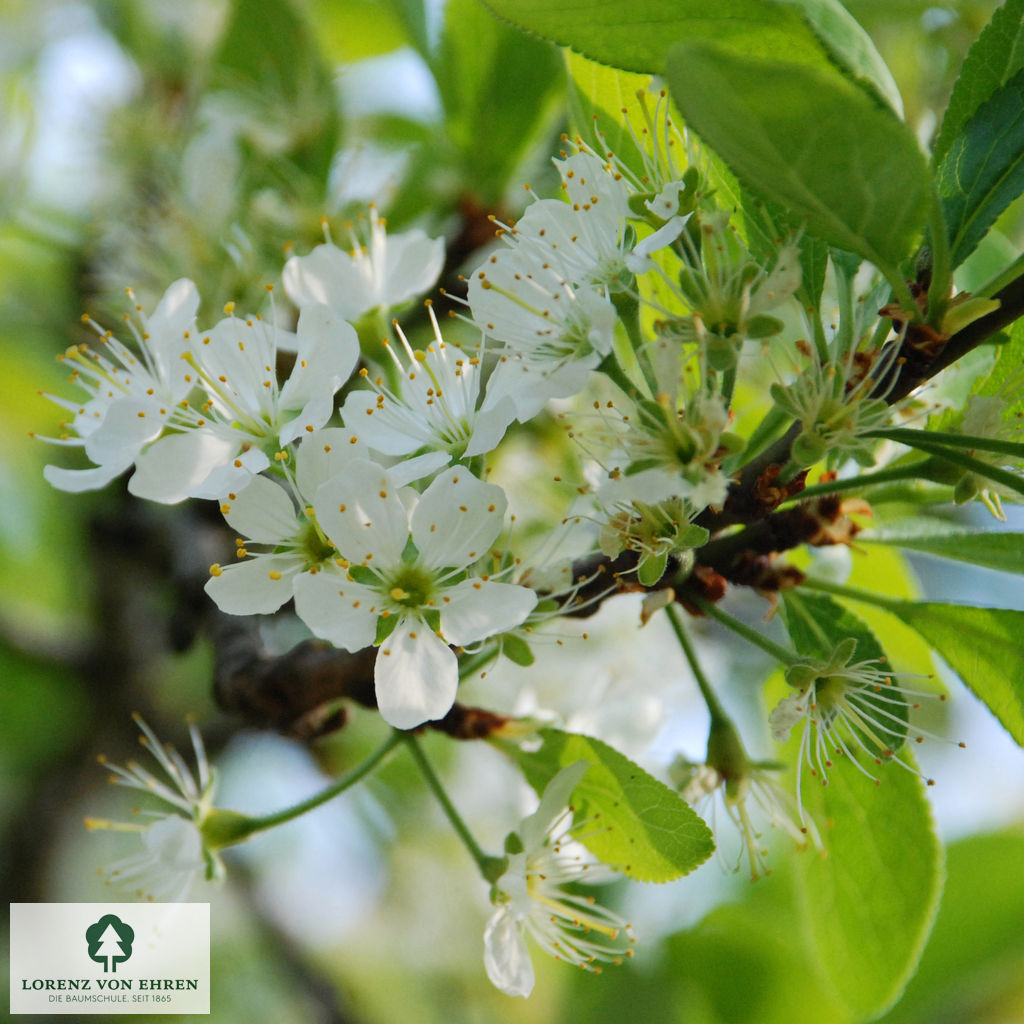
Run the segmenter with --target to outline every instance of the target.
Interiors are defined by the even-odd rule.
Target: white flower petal
[[[637,244],[626,258],[626,263],[629,270],[636,274],[644,273],[654,265],[649,256],[674,242],[682,232],[690,215],[682,216],[673,216],[662,226]]]
[[[484,935],[484,961],[488,979],[506,995],[528,997],[534,988],[534,972],[528,949],[522,933],[522,928],[505,907],[499,907],[488,921]]]
[[[349,580],[339,573],[323,571],[317,573],[301,573],[294,580],[295,609],[299,617],[316,636],[346,650],[357,651],[372,645],[376,637],[376,627],[379,614],[378,595],[368,588]]]
[[[408,232],[387,236],[386,276],[384,291],[385,305],[397,306],[426,291],[433,286],[443,267],[445,254],[443,239],[430,239],[420,228]]]
[[[446,465],[450,462],[450,458],[445,452],[428,452],[418,456],[403,459],[388,468],[388,474],[397,486],[403,487],[415,481],[432,474]]]
[[[353,431],[346,428],[325,428],[303,437],[296,460],[296,484],[304,498],[311,501],[321,485],[331,478],[347,470],[348,465],[355,459],[370,461],[369,451]]]
[[[256,474],[260,473],[270,465],[270,458],[259,448],[252,448],[237,455],[212,469],[203,483],[195,486],[190,493],[191,497],[208,499],[220,501],[225,494],[237,493],[246,487]]]
[[[374,450],[392,456],[409,454],[422,446],[431,438],[430,426],[424,423],[420,429],[415,429],[418,425],[412,422],[413,430],[408,429],[410,418],[408,410],[397,408],[393,401],[378,408],[376,392],[366,389],[350,391],[342,408],[342,417],[345,423],[359,432],[360,438]]]
[[[293,257],[287,261],[282,276],[285,290],[290,299],[301,309],[314,304],[328,304],[345,319],[356,319],[368,308],[365,304],[365,283],[350,255],[331,243],[325,243],[314,248],[307,256]]]
[[[426,721],[440,719],[450,710],[454,702],[458,685],[457,657],[423,622],[407,618],[397,626],[392,634],[381,644],[375,664],[375,687],[379,710],[383,718],[396,729],[413,729]]]
[[[195,284],[190,279],[182,278],[171,284],[166,290],[153,313],[147,320],[147,331],[154,340],[159,333],[161,340],[170,337],[181,337],[195,319],[199,307],[200,297]]]
[[[241,537],[261,543],[276,544],[293,536],[297,529],[296,512],[292,501],[285,489],[267,477],[255,476],[233,499],[225,502],[228,507],[225,518],[228,523]]]
[[[133,460],[143,446],[160,435],[167,416],[167,407],[153,399],[129,396],[111,403],[99,427],[89,434],[85,444],[85,452],[92,461],[98,464],[108,464],[126,459]]]
[[[205,586],[206,592],[222,611],[228,614],[239,615],[271,614],[293,596],[293,581],[297,573],[302,567],[301,562],[294,556],[268,556],[256,557],[222,568],[219,576],[211,576]]]
[[[69,493],[80,493],[100,489],[122,473],[132,464],[130,460],[123,465],[113,464],[78,470],[50,465],[44,466],[43,475],[47,482],[57,489]]]
[[[303,308],[299,317],[296,334],[297,356],[290,376],[281,390],[280,399],[281,407],[289,409],[300,408],[314,398],[331,397],[348,378],[356,363],[359,353],[358,339],[354,328],[329,306],[320,304]]]
[[[422,495],[411,517],[412,536],[424,563],[433,568],[465,566],[485,555],[502,529],[507,502],[504,492],[498,485],[483,483],[462,467],[451,467],[436,478]]]
[[[185,434],[173,434],[160,439],[137,459],[135,472],[128,484],[129,491],[137,497],[168,504],[176,503],[196,494],[196,490],[204,483],[214,469],[228,461],[237,449],[237,443],[203,432],[193,432]]]
[[[315,396],[289,421],[280,423],[278,437],[281,448],[310,433],[314,432],[325,425],[333,413],[333,393]]]
[[[409,519],[397,488],[384,468],[368,461],[353,460],[343,474],[324,483],[318,490],[314,502],[318,521],[325,533],[342,555],[352,562],[371,562],[376,567],[390,566],[399,561],[409,537]]]
[[[491,403],[486,403],[476,417],[472,436],[464,454],[466,458],[488,453],[496,449],[503,438],[509,426],[517,418],[517,405],[511,396],[505,395]]]
[[[537,596],[532,590],[516,585],[492,581],[467,579],[446,590],[442,599],[441,632],[451,644],[466,645],[506,631],[522,623],[537,603]]]
[[[781,699],[779,703],[769,715],[769,725],[772,737],[775,742],[784,743],[788,741],[792,729],[798,722],[807,717],[807,709],[809,696],[809,690],[793,693]]]
[[[562,769],[552,777],[545,788],[537,810],[522,820],[518,833],[528,856],[544,844],[547,834],[569,804],[571,795],[587,771],[589,766],[585,760],[580,760]]]

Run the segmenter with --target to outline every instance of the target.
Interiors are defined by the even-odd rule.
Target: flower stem
[[[791,500],[801,501],[807,498],[839,492],[856,491],[879,484],[918,478],[923,459],[908,465],[890,467],[876,472],[843,479],[837,479],[808,486]]]
[[[294,819],[326,803],[370,774],[401,741],[402,734],[395,732],[372,754],[363,762],[321,791],[306,800],[292,806],[262,817],[253,817],[248,820],[247,835],[274,827]]]
[[[427,759],[417,738],[411,731],[397,734],[406,744],[428,786],[436,797],[453,828],[477,864],[485,879],[492,880],[494,864],[501,859],[487,855],[478,844],[451,801],[435,771]]]
[[[687,599],[708,616],[715,619],[753,645],[758,647],[783,664],[792,665],[799,663],[801,659],[796,653],[775,643],[748,626],[721,610],[714,604],[694,595],[687,595]]]
[[[707,706],[713,723],[717,721],[728,721],[728,717],[712,688],[700,665],[691,641],[686,631],[679,608],[674,603],[667,606],[666,610],[669,620],[692,671],[703,698]]]

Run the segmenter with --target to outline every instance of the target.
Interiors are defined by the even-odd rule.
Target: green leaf
[[[829,774],[828,786],[809,785],[804,793],[804,806],[824,829],[825,856],[816,856],[810,851],[798,859],[797,874],[803,910],[824,976],[856,1020],[871,1020],[896,1001],[913,972],[927,940],[939,902],[943,879],[942,856],[921,777],[892,763],[880,768],[880,785],[845,761],[839,761]]]
[[[449,0],[445,12],[445,26],[437,52],[430,60],[446,114],[446,129],[465,171],[464,176],[485,204],[501,198],[525,151],[537,133],[563,81],[562,59],[554,48],[495,20],[476,0]]]
[[[843,5],[835,0],[781,0],[795,3],[801,8],[806,19],[833,60],[852,78],[890,105],[896,113],[903,115],[902,100],[898,88],[890,70],[882,58],[869,35]]]
[[[861,254],[891,277],[920,235],[925,218],[927,166],[912,131],[895,115],[833,69],[822,69],[793,61],[755,57],[714,43],[680,43],[669,52],[666,74],[672,93],[685,119],[726,162],[748,188],[785,206],[795,218],[804,220],[810,233],[835,246]]]
[[[884,1018],[885,1024],[923,1024],[927,1022],[995,1022],[1006,1018],[1005,1007],[1020,1006],[1024,987],[1024,930],[1020,926],[1020,907],[1024,905],[1024,874],[1018,868],[1024,861],[1024,834],[1019,830],[972,837],[953,844],[947,849],[947,879],[937,920],[917,971],[899,1003]]]
[[[806,657],[827,659],[842,640],[852,637],[857,643],[853,658],[858,661],[874,659],[885,661],[884,652],[871,630],[855,613],[826,596],[799,589],[783,592],[787,630],[798,652]]]
[[[662,74],[666,51],[673,41],[688,39],[715,39],[737,52],[766,57],[781,52],[824,68],[833,66],[823,46],[796,7],[755,0],[720,0],[712,5],[702,0],[633,0],[628,4],[607,3],[602,0],[482,0],[495,14],[524,29],[579,52],[590,59],[628,71]]]
[[[231,14],[212,66],[211,87],[232,92],[250,103],[266,117],[288,124],[291,135],[288,154],[301,169],[325,184],[340,137],[340,127],[332,78],[324,63],[309,26],[289,0],[267,3],[262,0],[233,0]]]
[[[937,187],[948,229],[953,267],[958,266],[972,252],[1006,207],[1024,191],[1024,69],[980,105],[950,144],[936,171]]]
[[[967,54],[956,82],[934,148],[934,161],[937,166],[942,161],[952,144],[981,105],[1012,77],[1024,67],[1024,0],[1007,0],[996,12]]]
[[[892,526],[864,531],[857,536],[857,543],[877,543],[926,553],[1003,571],[1024,574],[1024,532],[1000,532],[972,529],[951,524],[944,520],[922,517],[902,520]]]
[[[637,93],[646,91],[650,82],[649,75],[625,72],[588,59],[571,51],[565,51],[566,66],[570,77],[569,104],[570,121],[573,131],[597,149],[595,133],[600,133],[601,147],[609,149],[636,174],[644,176],[643,160],[635,140],[641,138],[646,127],[641,108],[637,100]]]
[[[574,792],[573,801],[578,820],[592,820],[584,843],[600,860],[640,881],[667,882],[690,872],[708,857],[715,847],[708,827],[680,796],[609,745],[595,738],[550,729],[540,731],[544,742],[537,752],[528,752],[516,747],[505,748],[516,760],[529,783],[540,795],[550,779],[562,768],[584,759],[591,766]]]
[[[1024,611],[964,606],[942,603],[893,601],[883,606],[925,638],[975,694],[985,703],[1019,745],[1024,745]]]
[[[351,62],[391,52],[411,41],[410,34],[399,14],[376,0],[308,0],[310,19],[325,50],[333,60]]]

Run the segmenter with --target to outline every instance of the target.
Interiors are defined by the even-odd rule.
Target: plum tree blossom
[[[138,349],[136,353],[86,315],[83,319],[100,336],[100,352],[81,346],[71,346],[60,359],[72,369],[70,380],[85,391],[89,398],[81,404],[51,395],[45,396],[73,414],[71,422],[61,426],[78,434],[42,439],[83,449],[96,466],[88,469],[71,469],[50,465],[43,470],[47,481],[61,490],[76,492],[101,488],[130,467],[147,444],[158,438],[166,425],[179,423],[178,405],[191,388],[181,362],[193,335],[200,296],[193,282],[183,278],[169,286],[151,316],[145,315],[130,289],[128,294],[141,321],[141,331],[127,314],[125,319]]]
[[[420,229],[389,235],[375,207],[370,207],[368,228],[363,232],[351,225],[352,249],[347,252],[337,247],[330,238],[325,220],[324,228],[328,240],[305,256],[293,256],[286,263],[283,274],[284,287],[289,298],[302,309],[312,305],[327,304],[342,318],[353,322],[370,312],[386,312],[405,303],[426,291],[435,283],[444,263],[444,244],[442,239],[431,239]]]
[[[507,501],[500,487],[479,481],[463,468],[452,467],[440,473],[420,497],[396,488],[387,471],[372,463],[355,459],[344,473],[319,487],[314,502],[315,519],[348,568],[326,565],[323,572],[299,575],[295,581],[296,612],[315,634],[352,652],[376,643],[375,687],[381,715],[394,727],[406,730],[445,715],[454,702],[458,683],[458,663],[450,644],[465,646],[496,636],[522,623],[538,600],[533,590],[470,571],[476,564],[491,557],[491,546],[501,533]]]
[[[529,936],[543,952],[588,970],[600,972],[599,962],[619,963],[633,954],[628,945],[633,939],[628,924],[615,913],[567,888],[579,881],[597,883],[608,880],[614,875],[574,840],[573,810],[566,804],[588,768],[587,762],[578,762],[559,771],[547,784],[538,807],[506,840],[508,867],[492,887],[491,899],[496,908],[484,932],[484,961],[488,976],[498,989],[512,996],[528,996],[534,987],[534,972],[525,938]]]

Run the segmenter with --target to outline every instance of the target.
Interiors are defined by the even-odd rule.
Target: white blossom
[[[487,557],[502,528],[507,501],[500,487],[483,483],[459,466],[447,469],[419,496],[396,487],[386,470],[370,462],[355,460],[344,474],[326,482],[318,490],[313,507],[317,522],[349,568],[326,565],[323,572],[299,574],[294,583],[297,612],[314,634],[344,649],[356,651],[376,643],[379,647],[375,669],[376,694],[382,717],[396,728],[409,729],[445,715],[454,702],[458,683],[457,657],[448,645],[468,645],[507,631],[522,623],[538,600],[530,589],[469,572],[474,565]]]
[[[110,865],[106,873],[110,882],[137,887],[138,895],[169,902],[181,902],[199,879],[217,880],[223,876],[223,865],[201,830],[213,812],[214,779],[198,729],[190,722],[189,729],[196,765],[194,774],[175,748],[161,744],[149,726],[136,714],[135,720],[141,732],[140,742],[157,762],[160,775],[133,761],[121,766],[100,762],[111,771],[111,783],[142,792],[162,806],[160,810],[144,809],[132,823],[90,818],[85,821],[90,830],[109,830],[138,833],[143,850]]]
[[[598,973],[598,961],[617,963],[633,954],[627,947],[632,940],[628,924],[617,915],[588,898],[569,892],[567,886],[580,881],[599,882],[611,880],[613,872],[597,861],[574,838],[573,812],[567,801],[589,767],[584,760],[562,769],[549,781],[536,812],[524,819],[507,841],[508,867],[494,885],[491,898],[496,908],[486,926],[484,937],[484,963],[491,982],[507,995],[528,997],[534,986],[534,972],[525,937],[529,936],[546,954]]]
[[[280,483],[261,475],[254,476],[239,492],[226,495],[220,508],[229,526],[237,532],[236,551],[239,562],[226,566],[216,563],[210,567],[211,576],[205,590],[224,613],[245,615],[273,613],[292,597],[295,577],[300,573],[315,573],[339,556],[322,532],[312,508],[312,499],[321,485],[345,470],[354,459],[368,459],[367,449],[351,431],[341,428],[327,428],[304,437],[297,454],[294,478]]]
[[[187,497],[216,498],[231,489],[241,489],[251,476],[268,467],[284,446],[325,425],[333,412],[333,396],[350,374],[358,358],[358,344],[354,329],[326,306],[309,306],[301,312],[295,334],[257,316],[235,317],[230,303],[225,317],[210,331],[201,335],[185,358],[187,382],[204,390],[206,399],[198,410],[190,406],[186,430],[161,437],[139,459],[128,489],[137,496],[171,504]],[[295,352],[294,367],[284,385],[278,383],[276,363],[280,351]]]
[[[170,285],[151,316],[146,317],[130,289],[128,293],[141,323],[141,331],[127,315],[125,320],[134,337],[136,352],[86,316],[82,320],[93,328],[101,339],[96,351],[83,345],[70,347],[60,359],[71,368],[71,381],[83,389],[88,397],[82,404],[50,395],[45,396],[73,414],[71,421],[61,425],[66,432],[58,438],[41,438],[55,443],[82,448],[95,465],[86,469],[69,469],[51,465],[44,468],[44,477],[59,490],[78,492],[101,488],[130,467],[145,446],[159,436],[168,422],[175,424],[178,404],[191,389],[182,371],[181,356],[188,350],[200,298],[194,284],[185,278]]]
[[[356,321],[370,311],[385,311],[400,306],[433,286],[444,264],[444,239],[431,239],[420,229],[392,235],[386,233],[385,222],[371,205],[368,234],[363,242],[352,228],[353,247],[350,252],[343,251],[330,240],[314,249],[309,255],[290,258],[285,265],[283,276],[285,290],[291,300],[301,308],[318,304],[327,305],[345,320]]]
[[[436,340],[423,351],[413,351],[400,327],[395,325],[409,364],[404,365],[398,355],[388,348],[403,378],[399,393],[394,393],[380,379],[369,389],[351,391],[343,408],[344,421],[359,432],[363,440],[374,450],[390,456],[408,456],[421,449],[435,453],[432,468],[437,469],[453,460],[461,460],[488,453],[497,447],[518,411],[514,395],[493,377],[481,403],[482,358],[478,355],[470,355],[443,340],[433,310],[428,306]]]

